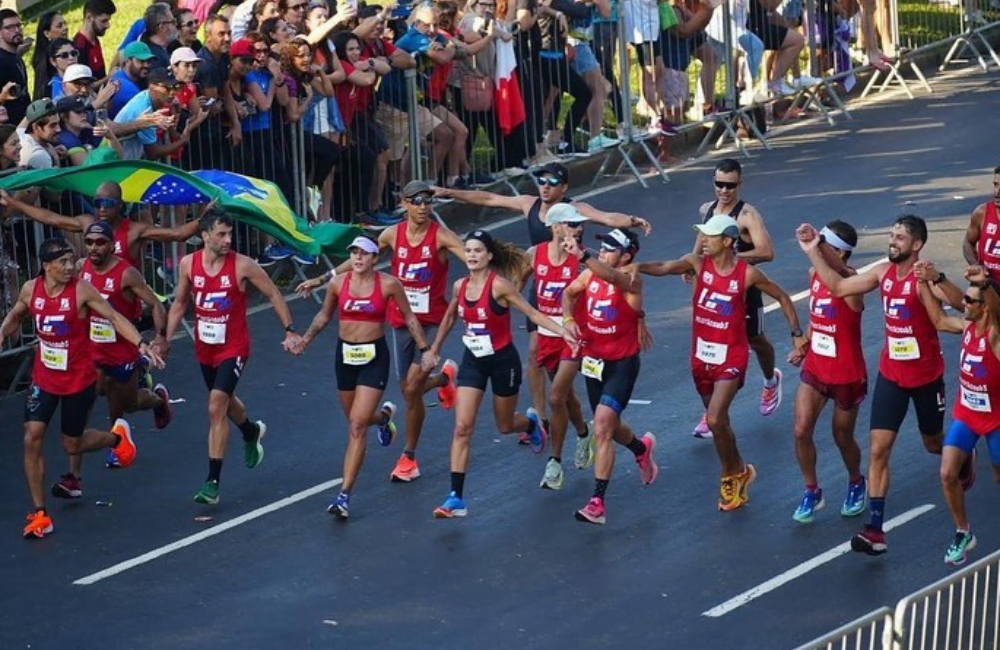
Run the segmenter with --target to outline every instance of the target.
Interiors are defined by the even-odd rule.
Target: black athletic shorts
[[[492,385],[493,395],[500,397],[506,397],[517,395],[522,381],[522,365],[517,349],[512,343],[491,355],[482,357],[476,357],[466,348],[458,371],[457,382],[458,387],[470,387],[485,391],[488,383]]]
[[[374,341],[363,343],[352,343],[337,339],[335,369],[338,390],[342,392],[355,391],[358,385],[384,390],[387,384],[391,365],[389,348],[384,336]],[[373,348],[374,356],[367,361],[360,361],[360,357],[352,363],[348,363],[351,359],[345,360],[345,347],[357,355],[370,355]]]
[[[43,422],[47,427],[61,402],[61,431],[64,435],[75,438],[82,437],[90,416],[92,408],[96,399],[96,388],[94,383],[77,393],[61,396],[46,392],[33,383],[28,391],[25,403],[24,414],[24,422]]]
[[[619,415],[624,411],[628,404],[640,370],[640,356],[637,354],[620,360],[610,361],[605,361],[601,375],[601,379],[585,376],[588,396],[592,411],[596,411],[597,406],[602,404],[611,408]],[[585,369],[588,363],[585,357],[580,368]]]
[[[632,45],[636,52],[637,63],[641,66],[654,65],[655,58],[662,55],[662,48],[660,38],[638,44],[633,43]]]
[[[231,396],[235,393],[236,388],[248,359],[244,357],[234,357],[223,360],[218,366],[201,364],[201,369],[204,381],[209,390],[219,390]]]
[[[746,291],[746,330],[748,337],[752,338],[763,334],[763,296],[761,290],[755,287],[749,287]]]
[[[870,428],[898,432],[906,416],[909,404],[912,399],[917,417],[918,429],[922,435],[931,436],[941,434],[943,430],[945,407],[945,388],[943,376],[924,385],[914,388],[903,388],[879,373],[875,385],[870,418]]]

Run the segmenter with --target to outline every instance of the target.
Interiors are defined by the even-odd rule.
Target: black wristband
[[[296,329],[294,323],[290,324],[284,328],[284,331],[288,333],[295,333]]]
[[[585,264],[592,257],[592,253],[589,250],[585,249],[580,257],[580,264]]]
[[[419,352],[424,353],[430,351],[431,347],[430,345],[425,344],[423,347],[419,348]]]
[[[946,276],[944,272],[939,272],[939,273],[935,279],[931,281],[931,284],[936,285],[946,280]]]
[[[795,329],[791,331],[791,337],[794,338],[799,338],[804,336],[803,330],[799,329]]]

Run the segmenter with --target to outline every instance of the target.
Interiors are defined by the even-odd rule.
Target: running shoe
[[[442,366],[441,373],[447,380],[447,383],[437,389],[438,398],[442,408],[449,410],[453,408],[457,394],[457,381],[458,365],[453,359],[447,359]]]
[[[458,497],[455,492],[451,492],[442,505],[435,509],[434,514],[434,518],[450,518],[465,517],[467,514],[467,507],[463,499]]]
[[[954,540],[945,552],[944,561],[947,565],[957,566],[965,563],[969,552],[976,548],[977,544],[977,539],[971,532],[965,531],[956,531]]]
[[[699,422],[694,429],[692,433],[693,437],[701,439],[712,439],[712,433],[707,421],[707,412],[703,413]]]
[[[397,408],[395,404],[390,401],[385,401],[380,410],[382,420],[378,426],[378,440],[381,446],[389,446],[395,437],[396,433],[396,427],[393,421]]]
[[[390,476],[392,482],[401,482],[408,483],[420,477],[420,472],[415,458],[411,458],[404,453],[399,458]]]
[[[121,466],[117,455],[113,449],[108,449],[107,452],[105,464],[106,467],[112,469],[120,468]]]
[[[967,457],[959,473],[959,477],[963,491],[969,491],[975,484],[977,476],[976,462],[977,458],[977,454],[975,446]]]
[[[297,250],[292,256],[293,261],[304,266],[310,266],[315,264],[319,261],[317,256],[306,253]]]
[[[328,506],[327,511],[330,514],[339,519],[349,519],[349,494],[342,492],[340,492],[332,503]]]
[[[560,462],[554,459],[550,458],[546,465],[544,474],[540,484],[541,489],[558,490],[563,487],[564,479],[564,473]]]
[[[867,491],[866,479],[863,475],[858,482],[849,484],[847,494],[841,509],[841,515],[844,517],[852,517],[860,515],[865,510]]]
[[[537,411],[533,407],[527,408],[526,417],[534,424],[533,431],[528,434],[528,442],[533,453],[538,454],[544,450],[548,440],[547,423],[540,418]]]
[[[603,499],[595,496],[590,499],[586,505],[575,513],[575,517],[578,521],[602,525],[606,523],[605,509]]]
[[[767,85],[769,91],[772,95],[783,96],[787,96],[796,94],[797,90],[787,84],[784,79],[774,81],[769,81]]]
[[[216,505],[219,501],[219,485],[218,481],[212,480],[207,480],[194,496],[194,500],[199,503],[209,505]]]
[[[587,149],[588,153],[595,153],[605,149],[617,146],[621,141],[617,139],[600,134],[589,139]]]
[[[574,465],[579,471],[588,468],[593,464],[595,457],[595,440],[591,423],[586,423],[586,436],[577,436],[574,457]]]
[[[870,525],[866,525],[863,530],[855,535],[851,540],[851,549],[856,552],[862,552],[874,556],[880,555],[887,552],[887,545],[884,531],[876,529]]]
[[[646,448],[645,452],[640,456],[636,457],[636,462],[639,467],[641,480],[644,484],[649,485],[655,481],[658,473],[658,467],[655,461],[656,436],[651,432],[647,432],[642,436],[642,440]]]
[[[27,514],[26,519],[27,523],[23,530],[23,535],[26,539],[32,537],[41,538],[53,532],[54,528],[51,518],[43,511],[38,511]]]
[[[245,464],[248,469],[253,469],[260,465],[264,457],[264,449],[261,442],[266,433],[267,429],[266,424],[260,420],[255,421],[257,429],[257,434],[250,440],[244,440],[244,456]]]
[[[120,441],[113,451],[117,458],[118,462],[118,467],[129,467],[134,461],[136,456],[137,450],[132,437],[129,423],[123,419],[119,418],[115,422],[111,430],[112,433],[118,436]]]
[[[59,481],[52,485],[51,489],[51,493],[54,497],[66,499],[77,499],[81,498],[83,494],[82,487],[82,480],[71,473],[63,474]]]
[[[720,484],[720,498],[718,504],[719,510],[726,511],[736,510],[746,504],[748,500],[748,486],[757,478],[754,466],[746,463],[745,469],[742,473],[734,475],[723,477]]]
[[[814,491],[806,489],[801,502],[793,514],[793,519],[802,524],[814,522],[815,512],[825,507],[822,489],[818,489]]]
[[[164,429],[169,425],[172,419],[173,411],[170,401],[169,392],[163,383],[158,383],[152,391],[162,400],[163,406],[160,408],[153,408],[155,426],[158,429]]]
[[[806,89],[823,83],[822,78],[817,78],[807,74],[803,74],[800,76],[792,79],[791,83],[791,87],[798,90]]]
[[[489,174],[484,172],[475,171],[470,174],[468,181],[471,186],[486,186],[494,184],[498,181],[496,178]]]
[[[288,246],[277,243],[273,243],[266,246],[263,252],[263,255],[277,261],[284,260],[292,256],[295,252],[295,250]]]
[[[774,374],[775,382],[774,386],[769,387],[765,384],[761,394],[759,410],[761,415],[768,416],[775,412],[780,405],[782,398],[782,374],[780,370],[775,369]]]

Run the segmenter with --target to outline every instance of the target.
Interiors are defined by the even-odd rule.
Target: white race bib
[[[992,411],[991,406],[990,397],[988,393],[973,391],[968,389],[964,386],[960,386],[960,398],[962,405],[972,411],[988,413]]]
[[[64,371],[68,369],[68,348],[55,348],[48,345],[43,341],[40,341],[40,351],[42,363],[45,367],[51,370]]]
[[[585,377],[601,381],[603,380],[603,373],[605,362],[603,360],[588,356],[584,356],[582,360],[581,371]]]
[[[475,335],[465,334],[462,340],[469,351],[477,358],[493,355],[494,351],[493,345],[489,335]]]
[[[198,338],[202,343],[212,345],[221,345],[225,343],[226,339],[226,324],[202,321],[198,321]]]
[[[708,365],[722,365],[726,361],[728,350],[728,345],[720,343],[716,343],[704,340],[697,337],[695,357]]]
[[[99,320],[92,319],[90,323],[90,339],[92,342],[105,344],[108,343],[114,343],[117,339],[115,330],[112,324],[108,321],[103,319]]]
[[[836,349],[836,342],[833,336],[815,331],[811,335],[811,350],[818,355],[831,358],[835,358],[837,354]]]
[[[920,352],[918,343],[915,337],[904,337],[898,338],[892,337],[888,337],[887,342],[889,349],[889,358],[893,360],[902,361],[916,360],[920,358]]]
[[[563,338],[560,334],[540,326],[536,329],[539,335],[548,337],[553,338]]]
[[[429,314],[429,293],[427,292],[410,289],[405,289],[406,296],[412,311],[416,314]]]
[[[358,366],[365,365],[375,359],[376,355],[375,343],[363,344],[353,344],[343,343],[342,348],[343,360],[346,365]]]

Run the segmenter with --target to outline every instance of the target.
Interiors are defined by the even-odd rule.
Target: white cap
[[[571,203],[557,203],[549,208],[546,214],[545,223],[548,226],[561,223],[578,223],[588,221],[588,217],[582,215]]]
[[[372,254],[378,254],[379,250],[378,244],[368,237],[362,236],[357,236],[346,249],[350,250],[354,248],[358,248],[365,252]]]
[[[200,62],[201,60],[191,47],[179,47],[171,53],[170,64],[174,65],[180,62]]]
[[[63,75],[63,82],[74,82],[83,79],[94,79],[94,75],[91,69],[87,65],[79,64],[73,64],[68,66]]]
[[[703,224],[695,224],[694,228],[707,236],[718,236],[722,235],[737,239],[740,233],[738,223],[733,217],[723,214],[715,214]]]

